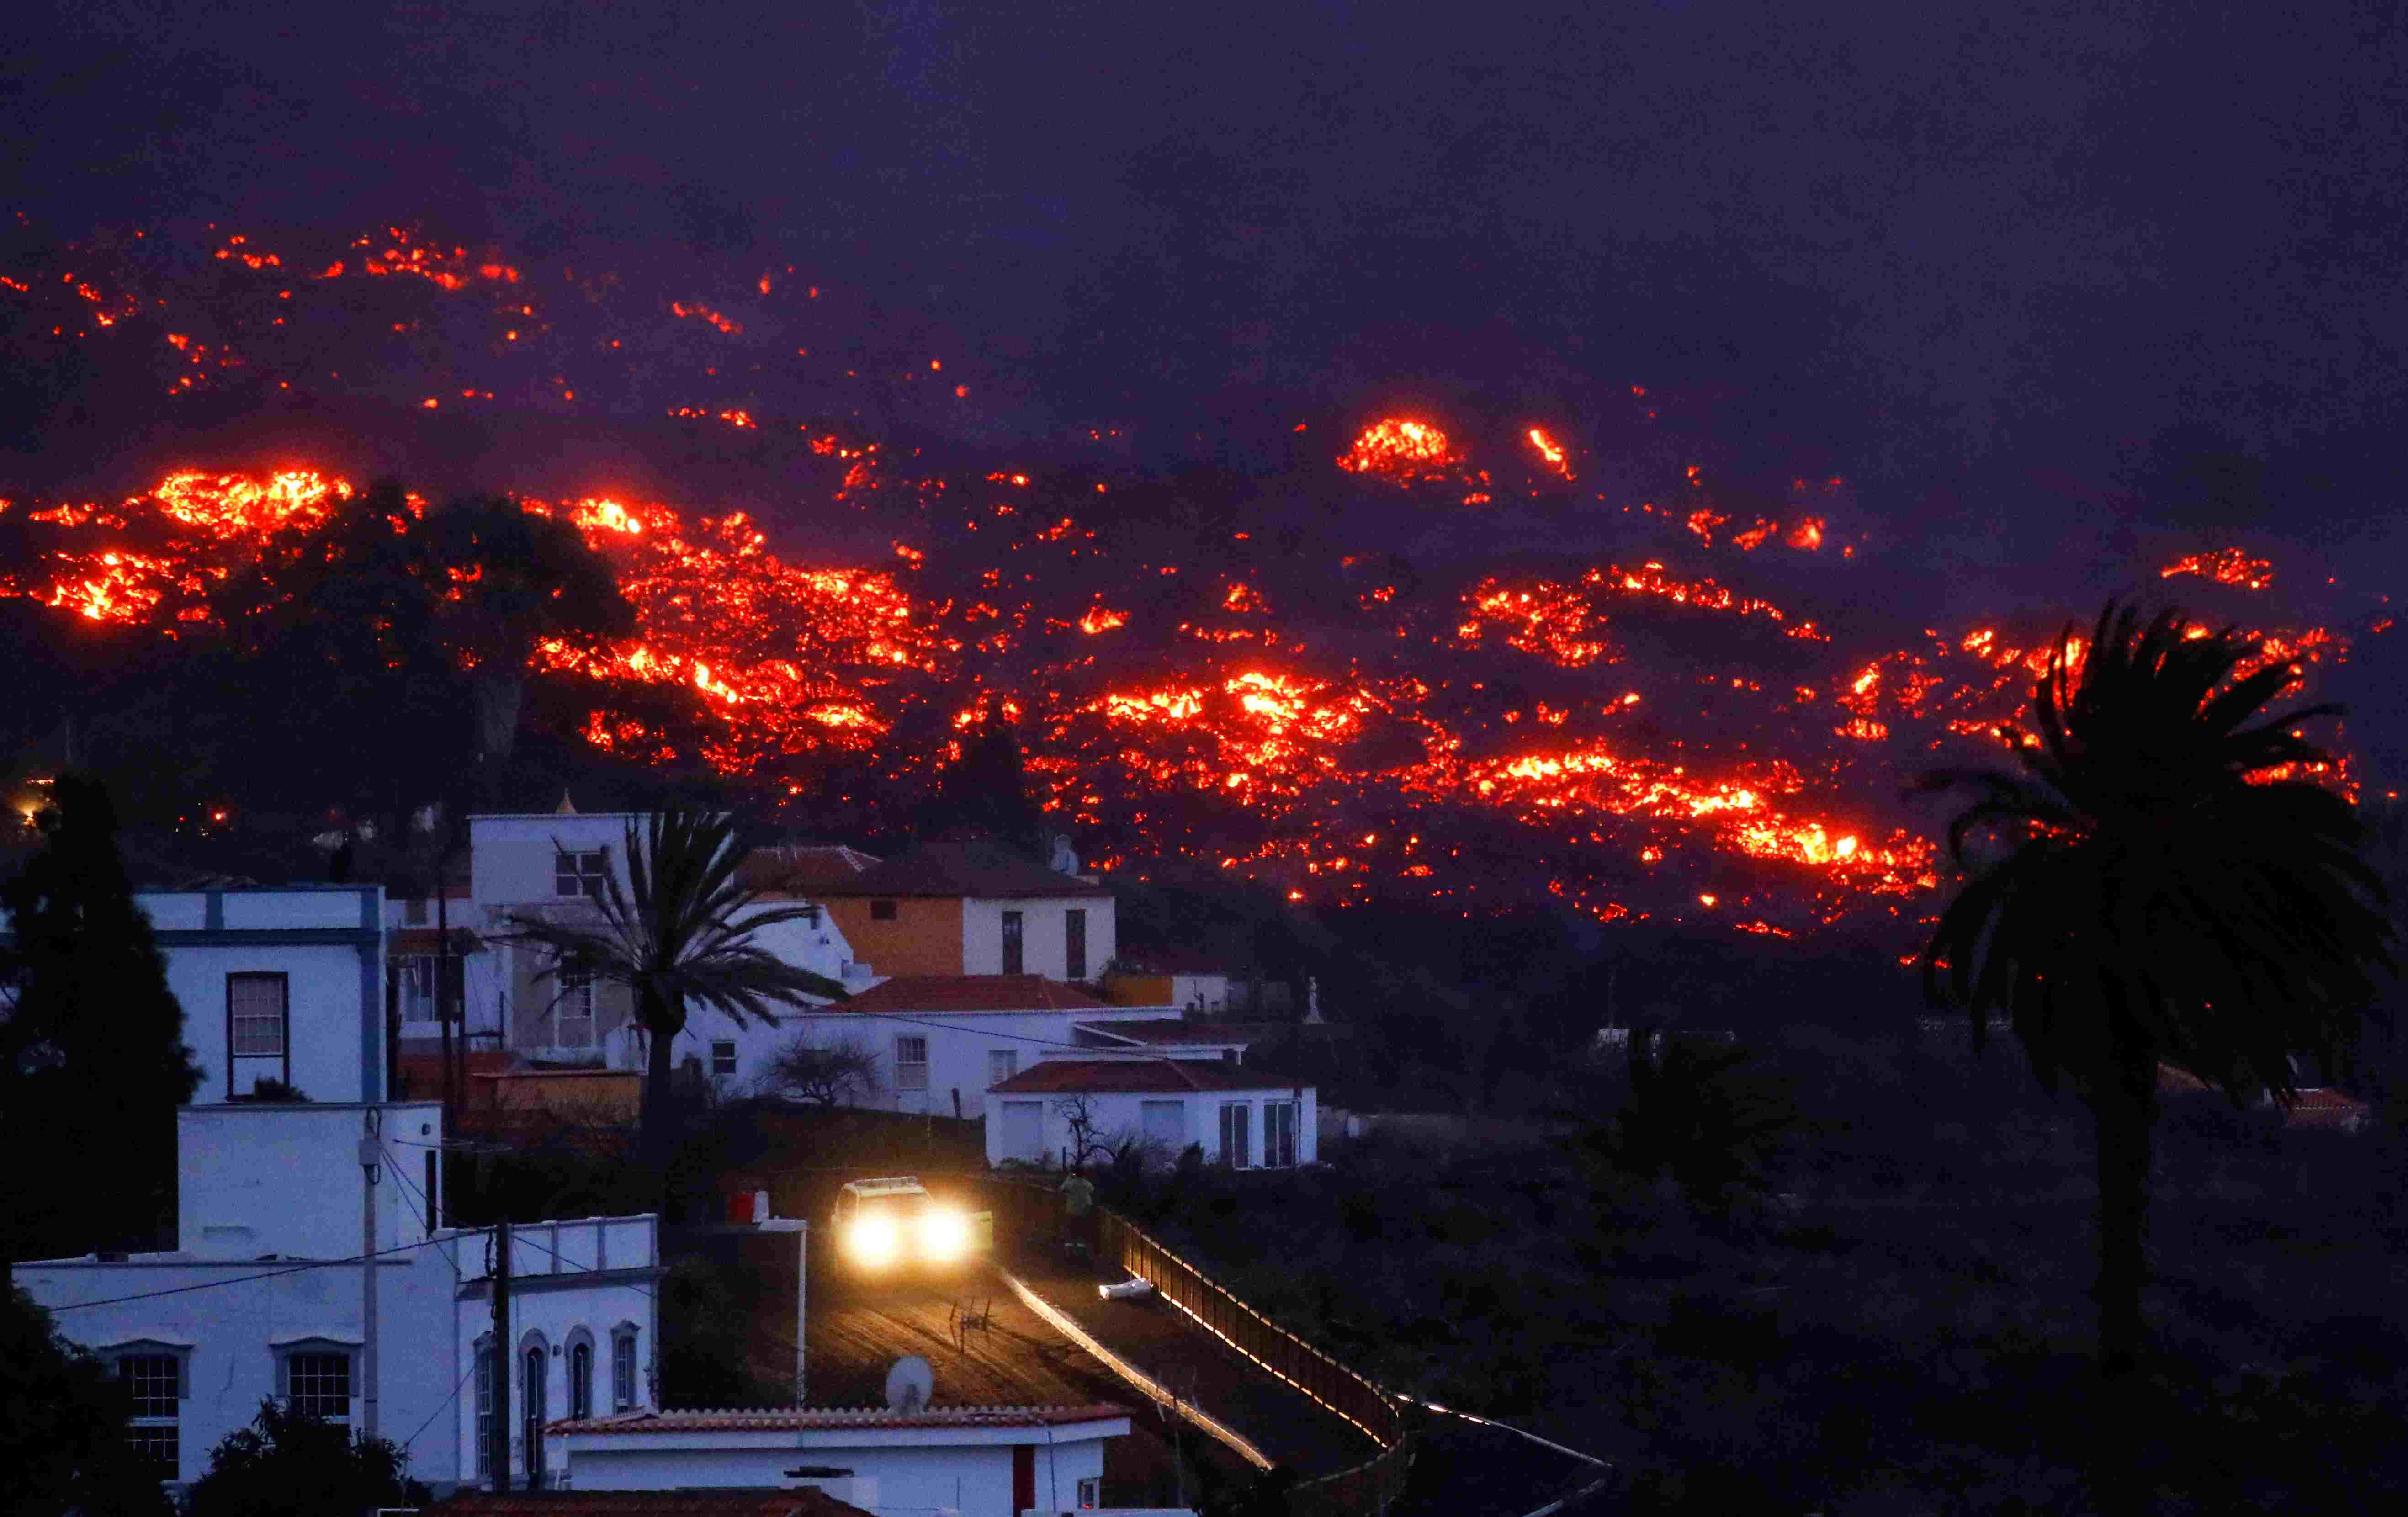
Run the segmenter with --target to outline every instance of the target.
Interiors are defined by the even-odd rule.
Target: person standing
[[[1064,1240],[1070,1249],[1083,1255],[1091,1253],[1089,1236],[1094,1201],[1094,1186],[1080,1168],[1074,1167],[1062,1181],[1059,1190],[1064,1199]]]

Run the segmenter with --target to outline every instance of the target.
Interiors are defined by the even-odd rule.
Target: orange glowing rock
[[[1574,478],[1566,450],[1543,428],[1533,426],[1525,435],[1548,468],[1569,482]]]
[[[1432,477],[1457,461],[1447,435],[1432,424],[1412,419],[1386,419],[1372,424],[1358,435],[1349,451],[1336,461],[1340,468],[1358,474],[1376,474],[1400,480]]]
[[[2270,561],[2250,556],[2236,548],[2227,548],[2204,554],[2187,555],[2160,570],[2161,580],[2183,575],[2195,575],[2211,579],[2218,583],[2240,586],[2254,591],[2263,591],[2271,586],[2273,567]]]

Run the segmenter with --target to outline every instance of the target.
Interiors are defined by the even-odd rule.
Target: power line
[[[433,1238],[378,1251],[374,1253],[313,1261],[280,1269],[98,1300],[79,1302],[46,1308],[53,1315],[73,1310],[148,1299],[249,1282],[365,1262],[368,1257],[383,1257],[411,1252],[437,1241]],[[191,1261],[197,1267],[209,1261]]]
[[[476,1372],[478,1367],[472,1362],[471,1367],[460,1378],[443,1402],[438,1405],[401,1446],[407,1450],[458,1396],[461,1390]]]

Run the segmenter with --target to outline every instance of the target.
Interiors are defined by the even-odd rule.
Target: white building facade
[[[1198,1146],[1206,1162],[1239,1168],[1283,1168],[1317,1162],[1317,1092],[1313,1086],[1271,1084],[1258,1072],[1225,1060],[1126,1055],[1099,1052],[1050,1057],[985,1091],[982,1100],[988,1163],[1059,1164],[1074,1148],[1073,1113],[1085,1117],[1095,1138],[1109,1143],[1134,1137],[1146,1140],[1156,1161],[1170,1161],[1190,1145]]]
[[[146,893],[136,895],[166,960],[168,985],[185,1013],[185,1037],[204,1072],[197,1099],[225,1101],[250,1095],[262,1081],[280,1082],[322,1102],[380,1102],[388,1093],[384,1004],[384,903],[380,886]]]
[[[513,1054],[551,1064],[640,1070],[647,1064],[647,1035],[634,1023],[634,996],[625,986],[548,975],[550,956],[535,946],[504,942],[513,914],[599,925],[606,879],[629,893],[626,855],[631,828],[640,839],[650,820],[644,813],[563,813],[472,816],[469,909],[486,946],[467,990],[471,999],[490,995],[500,1042]],[[688,1026],[672,1044],[673,1064],[693,1063],[729,1090],[758,1080],[788,1032],[782,1013],[776,1021],[737,1020],[709,1008],[691,1008]],[[876,981],[869,966],[858,963],[836,921],[812,903],[781,898],[762,901],[755,909],[802,909],[808,915],[762,928],[751,941],[780,959],[849,988],[867,988]]]
[[[474,1377],[476,1338],[490,1332],[487,1235],[452,1230],[440,1213],[446,1135],[439,1102],[386,1102],[382,893],[374,887],[143,895],[204,1072],[199,1102],[178,1110],[178,1246],[164,1252],[16,1263],[12,1273],[68,1338],[98,1353],[136,1395],[135,1452],[171,1483],[196,1480],[221,1439],[252,1421],[265,1397],[402,1442],[416,1478],[442,1490],[475,1472],[474,1410],[445,1415]],[[513,1293],[510,1338],[535,1334],[545,1349],[538,1407],[548,1418],[568,1395],[568,1349],[588,1338],[638,1366],[632,1406],[652,1405],[658,1263],[654,1219],[642,1216],[523,1228],[512,1256],[528,1283]],[[251,1099],[268,1078],[306,1091],[307,1102]],[[370,1269],[376,1278],[374,1323],[365,1310]]]
[[[810,1487],[884,1517],[922,1517],[950,1510],[966,1517],[1005,1517],[1104,1508],[1103,1472],[1105,1441],[1130,1432],[1129,1413],[1121,1407],[1099,1404],[1073,1407],[934,1407],[909,1412],[862,1409],[788,1409],[672,1411],[555,1424],[550,1431],[551,1462],[577,1491]],[[791,1477],[797,1468],[847,1472]]]
[[[892,977],[840,1005],[787,1019],[786,1035],[818,1047],[859,1049],[876,1061],[878,1088],[854,1104],[898,1111],[976,1118],[985,1092],[1051,1054],[1074,1052],[1088,1040],[1081,1024],[1175,1023],[1180,1015],[1174,1007],[1113,1007],[1072,986],[1031,975],[931,976]]]

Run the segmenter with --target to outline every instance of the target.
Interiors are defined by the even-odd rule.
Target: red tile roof
[[[1261,1090],[1290,1087],[1289,1081],[1217,1060],[1164,1058],[1099,1060],[1045,1059],[988,1088],[998,1095],[1059,1094],[1145,1094]]]
[[[1108,887],[1050,869],[1001,844],[986,841],[928,843],[918,845],[842,882],[822,886],[822,894],[848,896],[921,896],[1013,899],[1111,896]]]
[[[1084,1022],[1073,1024],[1078,1031],[1153,1046],[1248,1046],[1254,1035],[1240,1024],[1177,1019]]]
[[[747,1431],[782,1431],[960,1427],[1016,1427],[1054,1426],[1132,1415],[1128,1410],[1113,1404],[1095,1403],[1067,1406],[932,1406],[909,1414],[880,1408],[786,1408],[645,1410],[548,1424],[550,1434],[589,1433],[635,1434]]]
[[[1110,1004],[1075,987],[1037,975],[909,975],[893,977],[830,1008],[828,1011],[879,1013],[982,1012],[1107,1009]]]
[[[843,845],[786,845],[754,850],[738,864],[738,880],[747,888],[810,897],[848,888],[862,873],[880,865],[880,859]]]
[[[2297,1103],[2286,1117],[2287,1126],[2326,1127],[2352,1127],[2369,1121],[2372,1114],[2371,1106],[2340,1091],[2327,1088],[2300,1090]]]
[[[766,1489],[584,1492],[552,1491],[500,1495],[485,1492],[463,1493],[428,1510],[451,1517],[875,1517],[866,1510],[826,1495],[814,1487],[787,1490]]]

